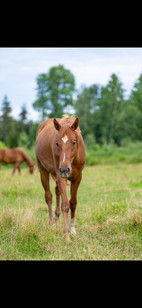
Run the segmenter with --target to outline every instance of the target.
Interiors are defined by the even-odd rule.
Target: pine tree
[[[6,142],[10,131],[10,127],[11,125],[12,119],[11,114],[10,116],[12,110],[10,104],[6,95],[5,94],[2,104],[2,114],[0,118],[1,126],[1,139],[5,144]]]

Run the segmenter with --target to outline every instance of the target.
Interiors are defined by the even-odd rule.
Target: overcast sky
[[[94,84],[106,85],[110,79],[111,74],[114,73],[118,76],[123,85],[123,88],[126,90],[125,95],[128,97],[135,83],[142,72],[142,48],[0,48],[0,110],[1,108],[3,99],[6,94],[13,110],[12,114],[15,118],[20,113],[22,104],[25,104],[29,113],[28,118],[37,121],[39,114],[33,110],[32,104],[36,99],[36,78],[39,73],[47,73],[52,66],[56,66],[60,64],[64,65],[65,68],[70,70],[75,78],[76,86],[77,90],[83,84],[87,86]]]

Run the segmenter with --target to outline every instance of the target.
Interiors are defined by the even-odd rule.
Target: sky
[[[0,110],[1,110],[3,98],[6,94],[12,108],[12,116],[16,119],[21,111],[21,107],[25,104],[28,111],[28,119],[34,121],[39,120],[39,113],[33,109],[32,105],[37,97],[36,86],[37,88],[36,79],[39,73],[47,73],[51,67],[61,64],[73,74],[75,78],[76,89],[79,89],[81,85],[90,86],[93,84],[97,84],[105,86],[109,82],[111,74],[114,73],[118,76],[125,90],[125,97],[129,96],[134,85],[142,72],[142,48],[0,48]]]

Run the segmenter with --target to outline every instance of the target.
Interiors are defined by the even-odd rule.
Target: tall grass
[[[77,234],[76,236],[71,236],[71,243],[67,244],[63,232],[63,215],[61,215],[54,227],[49,225],[48,209],[44,199],[44,192],[41,184],[38,169],[33,176],[28,173],[28,169],[23,169],[20,177],[17,171],[13,177],[10,176],[11,171],[7,169],[0,170],[0,259],[3,260],[131,260],[135,260],[142,259],[142,164],[137,165],[120,163],[116,165],[101,165],[93,167],[87,165],[83,172],[83,178],[78,191],[78,202],[75,221]],[[50,182],[53,196],[53,212],[55,209],[55,186],[52,178]]]

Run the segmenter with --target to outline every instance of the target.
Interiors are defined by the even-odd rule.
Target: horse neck
[[[31,167],[33,166],[33,163],[30,157],[27,157],[26,160],[28,166]]]
[[[33,166],[33,163],[30,157],[24,152],[23,151],[24,158],[28,166],[31,167]]]

